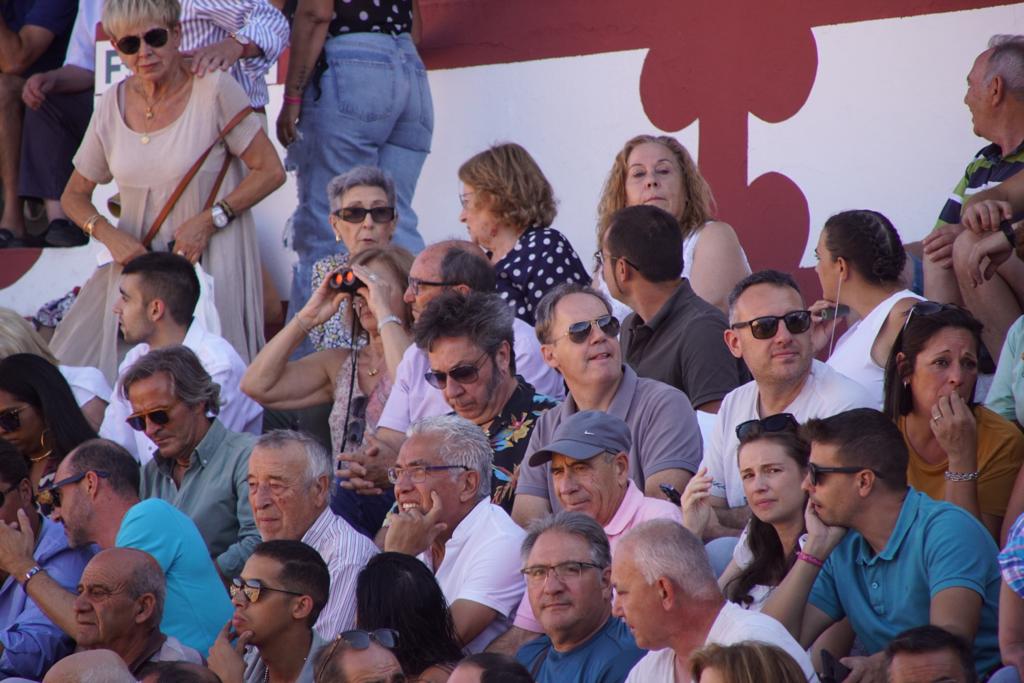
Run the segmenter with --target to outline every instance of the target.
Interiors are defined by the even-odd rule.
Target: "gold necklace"
[[[52,449],[47,451],[41,455],[36,457],[29,457],[30,462],[37,463],[42,461],[49,457],[52,453]]]
[[[144,131],[140,139],[141,144],[148,145],[151,139],[149,132],[149,123],[155,116],[154,110],[157,104],[155,100],[151,101],[142,87],[137,87],[136,91],[141,95],[145,102],[145,118]],[[168,99],[177,93],[177,88],[169,90],[169,94],[165,95],[164,99]]]

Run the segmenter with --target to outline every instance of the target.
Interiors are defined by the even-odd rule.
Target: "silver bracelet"
[[[387,316],[378,322],[378,333],[380,333],[385,325],[390,323],[394,323],[402,325],[401,319],[397,316],[392,314]]]
[[[973,481],[978,479],[980,474],[978,471],[968,472],[953,472],[947,470],[944,474],[945,480],[954,482]]]

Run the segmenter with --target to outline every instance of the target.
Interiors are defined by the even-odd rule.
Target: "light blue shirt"
[[[562,653],[554,650],[550,637],[543,635],[523,645],[516,654],[516,659],[528,669],[538,683],[559,683],[563,681],[578,681],[586,683],[622,683],[633,667],[647,652],[638,648],[628,626],[620,619],[610,615],[603,627],[589,639],[570,651]]]
[[[189,517],[164,500],[155,498],[143,501],[130,508],[123,519],[115,541],[116,546],[143,550],[154,557],[165,573],[167,591],[161,631],[175,638],[206,656],[219,632],[233,615],[233,608],[226,589],[218,575],[205,543],[196,526]]]
[[[18,676],[39,680],[55,662],[72,652],[75,643],[47,618],[12,575],[8,576],[0,588],[0,640],[4,650],[0,658],[0,678]],[[79,548],[70,548],[62,524],[43,518],[34,558],[50,577],[64,588],[75,593],[84,568],[95,552],[95,547],[91,545]]]
[[[1021,355],[1024,351],[1024,316],[1021,316],[1008,330],[1004,344],[1001,350],[995,373],[985,404],[991,410],[1011,421],[1015,421],[1019,425],[1024,425],[1024,360]]]
[[[980,621],[973,646],[978,675],[992,671],[1000,662],[997,637],[997,609],[1001,578],[996,559],[998,551],[990,532],[964,508],[934,499],[909,487],[898,519],[883,550],[876,555],[868,542],[857,532],[851,530],[827,558],[810,594],[809,602],[837,621],[847,615],[855,633],[870,654],[881,651],[897,634],[906,629],[930,623],[931,599],[947,588],[962,587],[972,590],[982,597]]]

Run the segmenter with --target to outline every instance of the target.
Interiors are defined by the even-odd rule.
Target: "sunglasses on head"
[[[424,375],[427,382],[436,389],[443,390],[447,387],[448,378],[462,385],[475,383],[479,377],[479,369],[482,362],[489,354],[485,351],[474,363],[456,366],[447,372],[430,370]]]
[[[60,490],[65,486],[77,483],[81,481],[91,472],[100,478],[107,478],[110,476],[108,472],[100,470],[86,470],[86,471],[73,475],[62,480],[41,485],[36,496],[36,501],[42,508],[51,510],[62,507],[62,502]]]
[[[157,48],[164,46],[168,42],[169,36],[169,30],[166,28],[154,28],[147,31],[142,37],[132,35],[123,37],[115,42],[115,46],[119,52],[128,55],[136,54],[140,50],[143,39],[150,47]]]
[[[742,442],[759,436],[765,433],[774,433],[786,431],[797,432],[799,424],[794,415],[787,413],[779,413],[760,419],[755,419],[743,422],[736,426],[735,430],[738,440]]]
[[[145,431],[147,419],[160,427],[166,425],[170,422],[169,408],[162,408],[146,412],[131,415],[124,421],[132,428],[137,431]]]
[[[254,603],[258,601],[262,591],[269,591],[282,593],[295,596],[302,596],[306,593],[297,592],[279,588],[276,588],[264,585],[260,579],[243,579],[240,577],[234,577],[229,588],[229,593],[231,598],[235,598],[240,592],[244,594],[249,603]]]
[[[589,339],[594,324],[608,337],[613,338],[617,336],[620,328],[619,320],[614,316],[609,314],[592,320],[581,321],[571,324],[565,334],[552,341],[556,342],[563,338],[568,337],[574,344],[583,344]]]
[[[831,473],[854,474],[866,470],[873,472],[877,477],[881,478],[882,474],[876,470],[867,467],[857,466],[840,466],[834,467],[820,466],[812,462],[808,462],[808,475],[809,481],[812,486],[816,486],[820,484],[822,475]]]
[[[953,309],[954,310],[962,310],[959,306],[931,301],[920,301],[910,308],[902,328],[901,333],[907,328],[913,316],[926,316],[933,315],[942,311]]]
[[[789,312],[781,316],[763,316],[747,321],[734,323],[729,327],[734,330],[749,326],[752,335],[755,339],[764,340],[773,338],[777,333],[780,321],[783,321],[788,331],[792,334],[800,334],[809,330],[811,323],[811,314],[809,310],[799,310]]]
[[[0,414],[0,428],[5,432],[13,432],[18,430],[21,426],[19,413],[25,407],[17,407],[4,410]]]
[[[362,207],[346,207],[332,212],[333,215],[343,221],[350,223],[360,223],[364,221],[367,214],[369,214],[375,223],[385,223],[393,221],[396,214],[395,207],[385,206],[383,207],[364,208]]]
[[[356,629],[345,631],[338,634],[333,641],[329,652],[323,660],[320,669],[315,676],[315,680],[323,680],[323,674],[334,655],[339,643],[343,641],[350,647],[357,650],[366,650],[372,641],[388,649],[393,649],[398,642],[399,634],[395,629],[383,628],[370,631]],[[402,676],[399,680],[406,680]]]

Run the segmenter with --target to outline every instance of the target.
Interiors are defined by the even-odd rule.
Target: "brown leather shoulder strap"
[[[183,177],[162,209],[142,241],[143,246],[148,250],[152,241],[158,233],[163,224],[187,187],[216,145],[224,139],[247,115],[253,111],[251,107],[246,107],[233,117],[220,132],[217,137],[201,155]],[[226,173],[230,160],[230,152],[225,159],[225,164],[218,176],[211,199],[215,196]],[[213,203],[208,201],[207,209]]]

